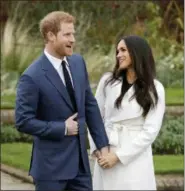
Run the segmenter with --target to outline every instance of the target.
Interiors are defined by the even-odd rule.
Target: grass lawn
[[[167,88],[166,90],[165,88],[166,98],[166,104],[169,105],[183,105],[184,103],[184,89],[180,88]]]
[[[169,105],[183,105],[184,103],[184,92],[183,88],[168,88],[165,90],[166,96],[166,104]],[[5,96],[1,96],[1,108],[6,109],[10,109],[14,108],[15,104],[15,95],[5,95],[7,96],[3,95]],[[91,90],[93,90],[93,93],[95,93],[95,88]]]
[[[1,144],[1,162],[8,165],[22,169],[28,171],[32,145],[27,143],[8,143],[4,144]],[[184,156],[182,155],[156,155],[154,156],[154,160],[155,170],[156,174],[184,174],[184,164],[183,166]]]
[[[4,95],[2,96],[1,97],[1,108],[6,109],[11,109],[15,107],[15,95]]]
[[[166,87],[165,92],[166,105],[170,106],[177,105],[184,105],[184,89],[182,88],[167,88]],[[93,91],[94,95],[96,91],[96,89],[95,88],[91,90]]]
[[[8,143],[4,144],[1,144],[1,161],[4,165],[5,164],[15,167],[28,171],[29,169],[29,163],[31,155],[32,145],[28,143]]]
[[[184,156],[182,155],[154,155],[154,161],[155,173],[158,174],[167,174],[165,173],[172,174],[184,174]]]

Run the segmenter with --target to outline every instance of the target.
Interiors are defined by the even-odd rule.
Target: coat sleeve
[[[100,149],[104,147],[108,146],[108,138],[106,133],[105,130],[103,122],[97,102],[91,90],[89,82],[88,75],[85,63],[85,62],[83,59],[85,74],[86,78],[85,80],[86,84],[85,95],[85,109],[86,121],[89,131],[90,134],[95,144],[93,145],[98,149]]]
[[[59,140],[63,138],[64,137],[65,129],[65,123],[61,121],[44,121],[37,119],[37,113],[39,98],[39,90],[37,86],[33,81],[31,77],[27,75],[22,75],[20,79],[17,87],[16,106],[15,111],[15,115],[16,127],[18,131],[28,134],[51,140]]]
[[[122,147],[116,151],[116,153],[118,157],[122,164],[126,165],[130,163],[130,162],[134,160],[152,144],[156,138],[159,132],[162,125],[162,122],[165,110],[165,93],[164,88],[162,84],[158,82],[156,88],[158,95],[158,102],[155,108],[151,109],[147,115],[144,124],[143,129],[138,135],[135,139],[132,140],[132,142],[126,145],[122,145]]]
[[[104,122],[105,108],[105,95],[106,97],[104,88],[105,80],[106,76],[105,75],[101,78],[96,90],[95,97],[96,99],[100,110],[101,116]],[[88,135],[90,147],[90,154],[94,154],[92,153],[97,149],[95,144],[90,133],[89,132],[88,130]]]

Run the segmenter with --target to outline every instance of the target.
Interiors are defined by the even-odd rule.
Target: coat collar
[[[134,94],[134,85],[132,85],[125,94],[122,100],[121,108],[120,109],[114,108],[112,108],[112,111],[113,113],[109,115],[112,116],[111,119],[112,122],[117,122],[134,118],[141,117],[142,115],[143,110],[137,102],[137,100],[135,98],[131,99],[131,98]],[[113,92],[117,92],[118,95],[116,95],[117,97],[120,93],[121,83],[115,86],[112,86],[110,91]],[[116,98],[113,94],[112,98],[114,99],[113,103],[114,102]]]

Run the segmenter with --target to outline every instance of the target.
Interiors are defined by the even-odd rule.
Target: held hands
[[[95,150],[94,153],[95,156],[98,160],[101,156],[101,152],[99,150]]]
[[[78,113],[75,113],[75,114],[68,118],[65,122],[65,126],[67,129],[67,134],[68,136],[73,135],[77,135],[78,133],[78,124],[74,119],[77,117]]]
[[[112,168],[119,160],[117,156],[114,152],[109,152],[109,151],[108,147],[105,147],[100,150],[102,151],[96,150],[94,153],[97,158],[99,165],[103,168]]]
[[[98,162],[101,167],[104,168],[112,168],[119,160],[117,156],[114,152],[109,152],[107,155],[103,156],[102,155],[99,159],[98,157]]]

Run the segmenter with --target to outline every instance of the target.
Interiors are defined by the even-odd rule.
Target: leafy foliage
[[[20,142],[32,142],[32,136],[30,135],[26,135],[28,134],[21,133],[16,130],[14,126],[10,125],[6,126],[2,126],[1,129],[1,143],[5,143]]]
[[[97,85],[100,78],[104,73],[111,70],[115,63],[115,43],[120,36],[132,34],[139,35],[147,39],[152,48],[157,67],[157,78],[163,83],[165,87],[176,87],[183,88],[183,72],[184,66],[183,43],[177,40],[176,30],[170,30],[170,26],[177,26],[178,31],[184,29],[182,22],[182,16],[184,11],[182,8],[181,3],[173,1],[169,2],[164,5],[164,0],[160,1],[119,1],[115,0],[105,1],[98,1],[98,4],[93,1],[67,1],[64,0],[60,1],[2,1],[3,13],[7,19],[3,26],[1,38],[1,44],[2,76],[1,74],[2,85],[1,90],[4,95],[15,94],[16,84],[19,76],[27,67],[41,52],[43,48],[43,42],[39,33],[38,26],[40,20],[48,13],[55,10],[63,10],[73,14],[76,18],[76,45],[75,52],[82,54],[85,58],[91,83]],[[167,18],[169,15],[169,24]]]
[[[154,154],[183,154],[184,152],[184,119],[182,115],[182,117],[178,117],[166,116],[164,122],[164,123],[158,136],[153,145],[153,150]]]
[[[153,153],[156,154],[183,154],[184,152],[184,119],[183,117],[179,117],[165,116],[164,122],[160,132],[152,147],[153,147]],[[13,125],[4,125],[2,126],[1,135],[1,143],[18,142],[32,142],[33,139],[31,135],[28,135],[23,133],[19,133],[15,128]],[[89,148],[89,144],[87,140],[87,148]]]

